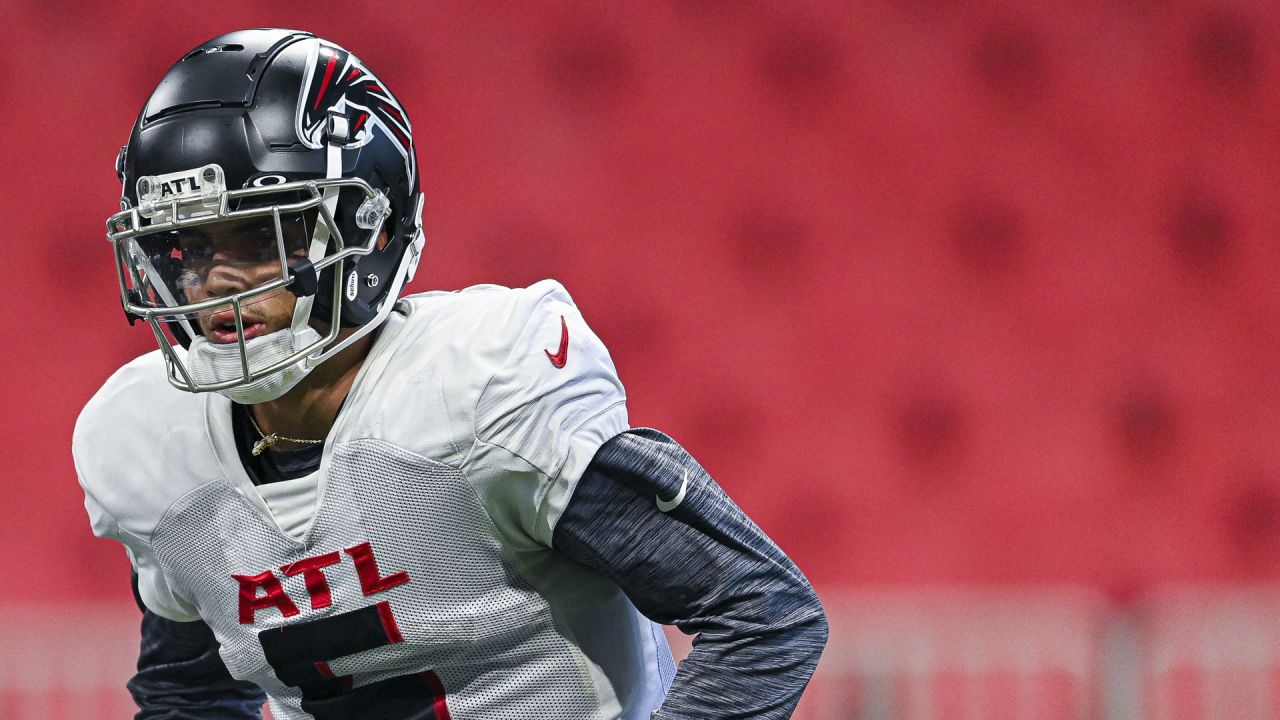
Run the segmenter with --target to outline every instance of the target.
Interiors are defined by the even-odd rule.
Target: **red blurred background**
[[[732,0],[334,5],[232,1],[206,5],[0,0],[9,24],[1,51],[0,96],[9,108],[0,207],[11,225],[1,368],[7,494],[0,527],[0,572],[11,579],[0,624],[0,670],[30,665],[32,619],[107,615],[103,628],[130,622],[127,561],[118,546],[91,538],[69,456],[70,431],[79,408],[117,366],[154,346],[150,333],[123,320],[103,224],[120,197],[112,163],[139,109],[168,66],[197,43],[239,26],[305,28],[349,47],[396,92],[411,115],[422,169],[428,246],[414,289],[562,280],[611,350],[629,394],[632,424],[659,427],[679,439],[804,569],[829,605],[836,630],[823,672],[869,678],[860,658],[876,607],[909,608],[901,627],[968,625],[1041,602],[1049,609],[1018,626],[1034,629],[981,652],[1011,658],[1069,607],[1090,639],[1065,717],[1113,715],[1107,687],[1116,622],[1134,620],[1135,674],[1151,680],[1161,644],[1181,638],[1183,609],[1209,628],[1221,598],[1243,593],[1245,638],[1280,610],[1263,587],[1280,578],[1280,298],[1273,283],[1280,265],[1279,3],[1220,0],[737,2]],[[1001,693],[998,677],[973,691],[961,666],[957,688],[929,679],[930,708],[909,714],[892,667],[882,695],[838,696],[815,683],[814,717],[944,717],[948,694]],[[1280,646],[1267,641],[1260,667],[1260,717],[1280,717]],[[1222,718],[1194,660],[1172,706]],[[0,692],[14,718],[42,701],[12,673]],[[111,647],[132,628],[91,643],[83,622],[63,634],[60,653]],[[1161,718],[1149,684],[1136,683],[1140,713]],[[1233,659],[1236,647],[1209,631],[1207,648]],[[1048,717],[1029,700],[1006,717]],[[898,714],[876,714],[878,696]]]

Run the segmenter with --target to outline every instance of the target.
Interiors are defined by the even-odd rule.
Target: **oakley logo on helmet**
[[[311,148],[323,147],[325,123],[330,109],[345,113],[350,120],[350,141],[346,147],[358,147],[370,142],[374,128],[381,128],[404,158],[411,184],[416,174],[416,165],[411,142],[412,129],[402,106],[378,79],[353,55],[343,49],[319,40],[313,40],[309,51],[296,123],[299,138]]]
[[[289,181],[284,175],[276,174],[265,174],[256,176],[248,181],[247,186],[252,187],[267,187],[282,184]]]

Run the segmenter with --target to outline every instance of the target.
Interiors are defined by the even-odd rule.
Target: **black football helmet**
[[[149,323],[167,360],[171,384],[193,392],[220,390],[257,380],[293,363],[318,364],[381,324],[415,269],[424,244],[421,222],[422,202],[410,122],[401,104],[380,80],[347,50],[309,33],[282,29],[251,29],[225,34],[196,47],[174,64],[147,101],[117,159],[116,170],[123,186],[120,211],[107,219],[126,316]],[[314,326],[324,335],[281,361],[255,368],[246,349],[243,312],[258,300],[283,292],[297,295],[293,327]],[[195,316],[212,312],[233,318],[243,370],[238,379],[204,382],[192,375],[172,341],[186,348],[201,334]],[[228,251],[209,238],[234,235],[239,260],[256,263],[253,286],[231,293],[213,293],[207,273],[213,254]],[[350,337],[335,343],[341,327],[359,327]]]

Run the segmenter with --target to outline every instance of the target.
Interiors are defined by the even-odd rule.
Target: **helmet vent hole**
[[[237,52],[245,50],[243,45],[235,44],[224,44],[207,47],[197,48],[183,58],[184,61],[193,59],[201,55],[208,54],[226,52]]]

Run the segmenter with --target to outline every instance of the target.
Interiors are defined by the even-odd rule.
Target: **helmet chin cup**
[[[218,393],[240,404],[255,404],[276,399],[284,395],[305,378],[314,366],[307,363],[305,350],[320,343],[322,338],[313,328],[305,327],[300,332],[287,328],[262,336],[232,344],[214,344],[203,338],[197,338],[192,344],[187,357],[188,368],[196,382],[204,386],[219,385]],[[280,365],[277,370],[240,381],[243,377],[243,368],[246,364],[253,368]]]

